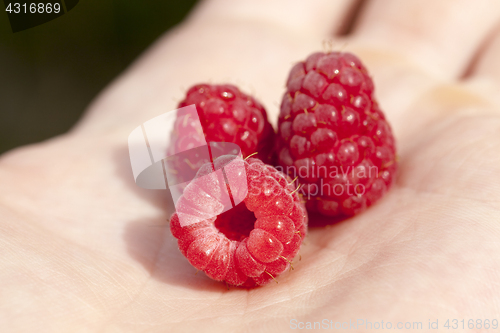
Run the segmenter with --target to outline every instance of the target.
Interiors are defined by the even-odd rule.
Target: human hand
[[[499,314],[500,230],[500,157],[500,34],[492,32],[500,17],[500,2],[369,0],[352,33],[340,37],[332,35],[346,24],[351,1],[305,1],[245,2],[215,0],[201,3],[189,19],[158,42],[92,104],[81,121],[70,133],[39,144],[20,148],[3,155],[0,161],[0,250],[0,321],[7,331],[107,331],[187,332],[194,331],[289,331],[292,318],[298,322],[368,320],[372,322],[422,322],[424,331],[430,321],[439,320],[440,329],[446,319],[493,319]],[[128,156],[127,135],[137,126],[159,114],[175,109],[187,86],[204,81],[235,83],[264,103],[275,126],[286,76],[292,63],[321,48],[323,40],[332,38],[334,46],[357,54],[366,65],[376,84],[375,94],[395,133],[400,157],[400,171],[394,187],[381,201],[360,215],[328,228],[311,229],[292,272],[280,275],[278,283],[251,290],[229,288],[197,273],[179,252],[166,222],[172,211],[166,191],[141,190],[134,184]],[[363,325],[356,331],[370,331]]]

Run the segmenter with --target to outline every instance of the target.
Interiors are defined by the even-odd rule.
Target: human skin
[[[92,103],[82,120],[68,133],[44,142],[16,149],[0,156],[0,327],[7,332],[254,332],[289,331],[290,320],[342,322],[359,319],[391,323],[422,321],[425,332],[429,320],[439,319],[440,331],[446,319],[500,319],[500,33],[494,30],[500,20],[500,1],[431,0],[368,0],[350,35],[336,36],[353,3],[349,1],[246,1],[215,0],[202,3],[181,26],[167,33]],[[373,76],[378,100],[392,126],[398,145],[401,169],[393,187],[385,197],[362,214],[327,228],[311,228],[292,271],[279,276],[278,283],[251,290],[229,288],[197,272],[178,251],[175,239],[170,235],[167,219],[172,212],[166,192],[140,189],[134,183],[129,161],[126,136],[142,122],[174,109],[188,87],[199,82],[234,83],[263,102],[275,126],[287,73],[293,63],[324,47],[322,41],[330,39],[334,48],[358,54]],[[370,331],[361,327],[350,331]]]

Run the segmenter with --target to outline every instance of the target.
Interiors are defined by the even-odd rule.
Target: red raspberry
[[[243,158],[255,152],[260,153],[256,156],[266,162],[269,161],[272,145],[274,138],[274,131],[267,118],[267,114],[263,106],[252,97],[241,92],[236,86],[228,84],[221,85],[197,84],[189,89],[184,100],[179,103],[179,108],[195,103],[203,128],[206,142],[230,142],[238,144],[242,151]],[[184,135],[186,141],[195,139],[185,134],[190,133],[189,123],[183,122],[176,130]]]
[[[360,212],[380,199],[391,185],[397,168],[395,141],[391,129],[374,96],[374,85],[366,69],[358,58],[350,53],[332,52],[330,53],[314,53],[291,69],[287,83],[287,89],[282,101],[278,128],[277,149],[279,164],[291,175],[299,175],[299,182],[303,185],[301,192],[308,200],[306,206],[310,212],[318,212],[326,216],[351,216]]]
[[[194,267],[205,272],[207,276],[218,281],[224,281],[232,285],[250,287],[266,284],[286,270],[297,253],[307,231],[307,213],[289,178],[271,166],[265,164],[259,159],[250,158],[244,161],[240,158],[230,157],[244,164],[246,177],[239,177],[225,167],[226,178],[231,178],[230,191],[233,198],[244,198],[244,200],[234,208],[214,217],[182,227],[179,218],[180,214],[190,214],[196,219],[218,204],[219,196],[216,186],[206,186],[206,182],[200,182],[198,177],[215,174],[209,162],[199,170],[197,177],[186,188],[183,195],[179,200],[184,206],[172,215],[170,222],[171,233],[178,239],[179,249]],[[215,169],[225,166],[227,156],[220,156],[214,163]]]

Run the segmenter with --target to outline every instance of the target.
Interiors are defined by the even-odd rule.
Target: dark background
[[[0,153],[21,145],[40,141],[65,132],[76,122],[92,99],[115,77],[121,72],[162,33],[181,21],[195,4],[197,0],[159,1],[117,0],[80,0],[79,4],[66,14],[47,23],[18,33],[12,33],[3,3],[0,3],[0,95]]]

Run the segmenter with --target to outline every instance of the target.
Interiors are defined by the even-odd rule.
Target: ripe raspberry
[[[391,185],[397,168],[395,141],[391,129],[374,96],[374,85],[366,69],[358,58],[352,54],[339,52],[323,53],[311,54],[304,62],[297,63],[291,70],[287,82],[287,90],[283,97],[279,119],[278,135],[276,144],[279,163],[290,175],[295,174],[299,176],[299,182],[303,185],[301,192],[307,200],[307,208],[309,212],[315,212],[331,217],[355,215],[380,199]]]
[[[272,145],[274,137],[274,131],[267,119],[267,114],[263,106],[252,97],[241,92],[236,86],[228,84],[222,85],[197,84],[189,89],[184,100],[179,103],[179,108],[195,103],[203,128],[205,137],[207,142],[230,142],[238,144],[242,151],[243,158],[255,152],[260,153],[256,156],[266,162],[269,161]],[[184,135],[186,142],[179,142],[189,147],[189,142],[196,139],[200,134],[195,131],[185,121],[177,125],[176,131]],[[186,135],[190,132],[194,135]]]
[[[216,170],[224,166],[225,177],[232,180],[228,185],[232,198],[245,199],[234,208],[214,217],[182,227],[179,216],[191,215],[195,220],[211,209],[214,216],[220,211],[216,208],[221,197],[217,190],[218,186],[206,186],[206,176],[215,175],[209,162],[199,170],[197,177],[188,185],[179,201],[182,207],[177,206],[177,212],[172,215],[170,222],[171,233],[178,239],[179,249],[194,267],[205,272],[210,278],[237,286],[252,287],[266,284],[286,270],[297,253],[307,230],[307,213],[289,178],[274,168],[255,158],[250,158],[244,161],[240,158],[221,156],[213,162]],[[243,163],[246,175],[237,174],[226,165],[230,160]],[[212,179],[218,183],[216,175]]]

